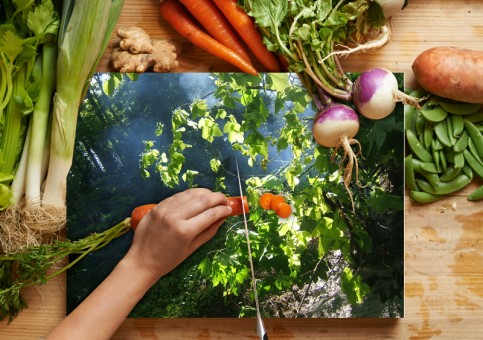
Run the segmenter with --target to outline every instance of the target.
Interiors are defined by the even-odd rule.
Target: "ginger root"
[[[138,27],[130,27],[128,28],[122,28],[118,29],[117,34],[121,39],[118,47],[113,50],[111,57],[113,68],[122,72],[131,72],[142,73],[152,68],[154,72],[169,72],[177,68],[178,64],[175,46],[166,40],[151,40],[148,34],[142,29]]]

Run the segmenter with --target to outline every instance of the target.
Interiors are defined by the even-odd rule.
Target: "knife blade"
[[[257,291],[257,283],[254,272],[253,260],[252,256],[250,240],[246,214],[244,203],[242,206],[243,218],[244,224],[247,243],[251,276],[252,285],[254,293],[254,298],[256,307],[257,317],[257,325],[256,330],[260,340],[268,340],[268,336],[266,332],[263,320],[261,316],[259,303]],[[236,164],[236,169],[237,173],[240,196],[242,197],[244,196],[243,192],[238,164],[237,158],[235,158]]]

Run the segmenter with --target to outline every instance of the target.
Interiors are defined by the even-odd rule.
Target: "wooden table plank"
[[[462,193],[427,206],[414,206],[406,199],[405,228],[405,318],[400,320],[382,319],[359,320],[355,319],[272,319],[265,321],[271,339],[319,339],[323,338],[346,339],[428,339],[434,337],[450,339],[475,339],[483,335],[483,203],[468,203],[464,195],[471,190],[467,189]],[[415,82],[411,70],[412,61],[422,50],[439,45],[449,45],[483,50],[483,0],[454,1],[440,0],[411,0],[408,8],[393,19],[391,42],[380,50],[365,54],[352,56],[342,61],[346,71],[358,71],[377,66],[385,67],[395,72],[406,72],[407,87],[415,87]],[[127,319],[113,339],[181,339],[185,338],[214,339],[230,337],[230,339],[255,339],[253,319]],[[155,38],[170,38],[178,47],[180,66],[178,72],[235,71],[230,65],[214,58],[187,43],[158,17],[157,0],[126,0],[118,26],[138,25],[144,28]],[[0,339],[35,339],[47,333],[65,314],[65,276],[38,288],[29,288],[25,294],[30,307],[9,325],[4,322],[0,326]],[[99,71],[109,71],[110,48],[105,54],[99,67]],[[114,45],[117,39],[112,37],[110,47]]]

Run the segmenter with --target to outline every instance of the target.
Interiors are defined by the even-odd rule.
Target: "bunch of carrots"
[[[209,53],[232,64],[239,69],[249,74],[258,75],[257,71],[253,65],[247,48],[251,51],[258,61],[267,71],[278,72],[281,68],[276,55],[269,51],[263,42],[263,38],[251,17],[238,5],[236,0],[160,0],[160,12],[164,19],[180,34],[192,43]]]

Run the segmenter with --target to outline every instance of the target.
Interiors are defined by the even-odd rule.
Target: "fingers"
[[[188,220],[196,216],[205,212],[211,208],[222,205],[225,206],[228,204],[226,196],[218,192],[213,192],[207,189],[198,188],[194,189],[190,189],[172,196],[173,199],[170,202],[172,212],[179,220]]]
[[[192,242],[189,249],[190,253],[194,252],[197,249],[202,245],[214,237],[221,225],[225,222],[225,218],[222,218],[211,225],[200,233]]]

